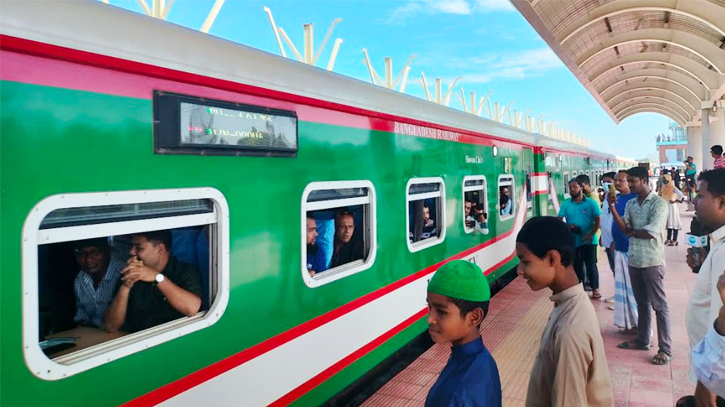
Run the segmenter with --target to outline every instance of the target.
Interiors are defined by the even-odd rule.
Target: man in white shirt
[[[686,324],[691,348],[702,341],[718,316],[722,303],[717,287],[717,281],[725,269],[725,168],[702,172],[698,178],[698,193],[694,201],[696,208],[697,219],[704,225],[714,231],[710,236],[710,252],[706,254],[703,249],[688,249],[687,262],[691,268],[701,267],[688,304],[686,320]],[[697,384],[695,393],[696,407],[716,407],[716,394],[707,388],[696,376],[697,369],[693,362],[690,371],[690,381]]]
[[[698,380],[698,384],[705,388],[708,392],[699,391],[695,396],[686,396],[677,401],[676,407],[697,407],[708,406],[725,407],[725,359],[725,305],[720,308],[718,317],[713,325],[709,328],[705,338],[694,346],[691,353],[692,365]],[[718,280],[717,287],[721,301],[725,304],[725,274],[721,275]],[[713,403],[712,392],[716,395],[714,405]]]

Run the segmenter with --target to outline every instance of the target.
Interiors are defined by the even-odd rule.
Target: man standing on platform
[[[723,147],[720,145],[715,145],[711,147],[711,154],[714,160],[714,169],[723,168],[725,168],[725,158],[722,156],[723,152]]]
[[[604,247],[610,267],[610,269],[614,274],[614,256],[612,232],[612,228],[613,220],[609,206],[610,205],[602,205],[600,246]],[[614,188],[614,180],[616,173],[614,172],[609,172],[602,175],[602,179],[605,197],[611,194],[616,195],[618,193]],[[605,302],[610,303],[608,308],[613,310],[614,296],[613,294],[612,297],[605,300]]]
[[[575,248],[575,238],[565,225],[553,217],[535,217],[526,222],[516,238],[516,251],[520,260],[517,272],[535,292],[549,287],[554,293],[550,298],[555,305],[541,339],[539,350],[535,359],[527,390],[526,407],[613,407],[613,396],[611,382],[598,320],[593,306],[574,272],[572,265]]]
[[[665,228],[669,210],[668,203],[649,188],[647,170],[641,167],[632,167],[627,172],[629,188],[637,195],[637,199],[630,200],[625,207],[625,213],[622,218],[616,211],[612,211],[615,222],[622,232],[629,236],[629,270],[634,296],[638,305],[638,335],[636,339],[619,344],[618,347],[625,349],[650,350],[651,322],[650,306],[654,309],[657,320],[658,340],[659,350],[652,360],[652,364],[661,365],[669,363],[672,358],[672,345],[669,310],[664,289],[665,262],[664,251]],[[610,202],[610,207],[615,205]]]
[[[629,246],[629,238],[614,222],[611,227],[614,255],[615,293],[614,316],[614,325],[620,328],[620,333],[627,334],[636,334],[638,317],[637,303],[634,296],[631,279],[629,273],[629,260],[628,256]],[[615,186],[620,196],[609,195],[607,205],[611,213],[616,211],[619,216],[624,216],[627,203],[638,195],[631,192],[627,180],[627,170],[620,170],[615,177]]]
[[[697,172],[697,168],[691,156],[688,156],[684,163],[686,167],[685,172],[685,183],[687,188],[688,196],[688,212],[695,209],[691,207],[693,200],[693,193],[695,190],[695,177]]]
[[[599,290],[599,278],[596,259],[598,241],[597,232],[600,226],[601,209],[595,201],[585,196],[580,179],[576,178],[569,181],[570,198],[564,201],[561,205],[558,217],[565,220],[576,239],[576,254],[574,260],[574,268],[581,282],[585,281],[584,269],[585,265],[589,283],[593,291],[592,297],[596,299],[601,298]]]
[[[710,252],[706,253],[703,248],[688,248],[687,261],[689,267],[694,268],[700,267],[695,285],[692,290],[687,310],[686,319],[687,330],[691,347],[702,341],[718,316],[722,305],[722,300],[717,288],[718,279],[722,276],[725,269],[725,168],[702,172],[698,178],[698,193],[695,199],[696,215],[698,220],[706,227],[714,231],[710,236]],[[700,402],[699,406],[715,406],[715,394],[706,388],[702,382],[698,381],[694,398]],[[692,358],[693,365],[690,370],[690,381],[696,383],[696,369]]]

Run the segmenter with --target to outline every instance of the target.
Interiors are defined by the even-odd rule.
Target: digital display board
[[[296,118],[292,117],[261,113],[182,102],[180,106],[180,113],[181,145],[207,145],[211,146],[234,145],[252,148],[275,148],[296,150],[297,139],[296,134],[297,129]]]
[[[268,108],[159,92],[157,91],[154,98],[156,152],[164,154],[241,155],[294,156],[298,147],[297,118],[294,112]]]

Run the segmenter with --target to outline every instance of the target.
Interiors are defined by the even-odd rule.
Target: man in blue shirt
[[[558,215],[559,219],[566,219],[567,225],[575,236],[576,252],[574,262],[574,269],[580,281],[585,282],[584,270],[585,265],[589,283],[593,291],[592,297],[596,299],[602,298],[599,289],[599,276],[596,262],[598,239],[597,232],[600,226],[601,209],[597,203],[584,195],[582,182],[576,178],[569,181],[569,189],[571,197],[563,202]]]
[[[490,297],[490,288],[487,280],[480,268],[475,264],[462,260],[455,260],[445,264],[435,274],[428,284],[427,300],[429,311],[427,320],[431,337],[435,343],[452,343],[451,357],[427,396],[425,407],[502,407],[502,397],[499,373],[495,361],[484,345],[480,336],[479,326],[487,314]]]
[[[631,280],[628,269],[629,237],[612,221],[611,231],[615,265],[615,284],[614,325],[620,327],[623,334],[636,334],[638,315],[637,303],[634,297]],[[609,196],[607,204],[611,211],[616,211],[620,216],[624,216],[625,209],[628,201],[637,197],[637,193],[632,193],[629,188],[626,170],[620,170],[615,177],[614,182],[615,187],[619,193],[619,196]],[[610,205],[614,200],[614,206]]]
[[[316,239],[318,236],[316,220],[312,214],[308,212],[307,217],[306,239],[307,243],[307,266],[308,272],[311,277],[318,273],[326,271],[327,267],[325,255],[323,251],[316,245]]]

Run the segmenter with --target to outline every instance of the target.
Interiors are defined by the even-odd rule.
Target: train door
[[[524,181],[526,204],[527,217],[533,216],[534,198],[534,186],[539,184],[535,182],[538,178],[535,177],[534,164],[534,156],[532,148],[523,148],[522,155],[522,161],[524,172]]]

